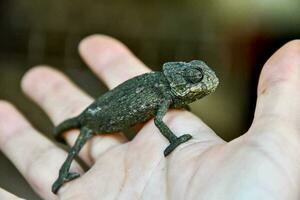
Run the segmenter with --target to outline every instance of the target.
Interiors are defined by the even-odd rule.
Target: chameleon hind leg
[[[65,161],[60,169],[59,174],[59,176],[52,186],[52,192],[56,194],[61,186],[65,183],[79,177],[81,175],[77,174],[79,173],[69,172],[71,164],[74,159],[78,154],[81,149],[86,142],[93,134],[91,130],[87,128],[81,128],[80,133],[74,145],[69,152],[67,159]]]
[[[171,101],[168,99],[161,104],[154,120],[155,124],[162,134],[169,140],[170,144],[164,151],[164,156],[168,156],[173,150],[181,144],[186,142],[192,138],[193,137],[189,134],[185,134],[179,137],[176,136],[167,126],[162,120],[164,116],[169,108]]]

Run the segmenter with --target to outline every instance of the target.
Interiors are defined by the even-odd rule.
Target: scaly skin
[[[55,136],[60,142],[62,139],[61,134],[69,129],[80,128],[80,134],[75,144],[71,149],[67,158],[59,172],[59,177],[52,186],[52,190],[55,194],[64,183],[79,177],[79,174],[69,172],[71,164],[73,160],[90,137],[94,134],[112,133],[121,131],[132,126],[146,121],[154,117],[155,124],[162,134],[168,140],[170,144],[164,151],[165,156],[169,155],[176,147],[192,138],[191,134],[185,134],[179,137],[174,134],[162,120],[169,108],[184,108],[188,104],[209,94],[215,90],[219,82],[214,72],[202,61],[195,60],[190,62],[168,62],[163,65],[163,72],[151,72],[138,76],[126,81],[100,97],[83,111],[79,116],[71,119],[67,119],[55,128]]]
[[[64,185],[55,196],[51,191],[51,186],[57,177],[57,173],[67,154],[64,150],[46,137],[32,125],[28,121],[10,102],[0,101],[0,150],[16,167],[36,193],[44,200],[109,200],[113,199],[124,200],[130,199],[153,200],[251,200],[255,199],[272,200],[300,200],[300,135],[300,95],[299,91],[300,79],[300,40],[295,40],[286,44],[275,53],[264,66],[259,81],[254,119],[247,132],[234,140],[227,142],[223,140],[198,117],[184,110],[170,110],[163,120],[179,138],[182,133],[190,133],[194,139],[181,145],[168,157],[163,157],[162,152],[168,143],[151,120],[139,126],[137,136],[129,142],[125,135],[120,133],[93,136],[80,152],[79,156],[89,170],[81,177]],[[60,72],[48,66],[37,66],[28,71],[22,81],[22,90],[45,111],[55,125],[68,118],[76,116],[93,102],[92,98],[76,86],[73,82]],[[80,54],[92,71],[111,89],[130,78],[151,71],[131,53],[126,47],[116,40],[104,35],[87,37],[80,45]],[[71,147],[79,133],[76,128],[65,133],[64,138]],[[0,189],[0,200],[20,199]],[[74,159],[71,168],[72,172],[84,173],[79,163]],[[16,182],[11,186],[5,187],[12,192],[25,184]],[[10,178],[9,173],[0,177]],[[7,164],[1,163],[5,168]]]

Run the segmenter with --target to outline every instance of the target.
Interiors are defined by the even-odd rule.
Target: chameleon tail
[[[75,118],[71,118],[64,121],[54,128],[54,136],[56,140],[63,143],[64,142],[65,142],[62,136],[63,133],[68,130],[76,128],[80,128],[81,124],[80,125],[80,121],[78,117],[73,117]]]

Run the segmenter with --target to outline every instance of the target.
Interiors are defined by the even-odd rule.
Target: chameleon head
[[[214,71],[210,68],[202,61],[194,60],[190,62],[168,62],[163,65],[163,72],[168,81],[171,88],[172,93],[181,103],[186,104],[190,103],[207,95],[215,91],[219,83],[219,81]]]

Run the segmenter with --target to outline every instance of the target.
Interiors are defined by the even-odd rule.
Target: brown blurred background
[[[217,73],[221,81],[220,86],[216,93],[198,102],[192,104],[192,111],[199,116],[223,138],[228,141],[246,132],[252,120],[256,98],[256,87],[260,71],[264,62],[272,53],[287,41],[299,37],[300,29],[300,0],[260,0],[246,1],[224,0],[211,0],[207,1],[191,0],[182,1],[178,0],[167,1],[149,0],[140,1],[128,0],[119,1],[113,0],[89,0],[81,1],[77,0],[69,1],[65,0],[53,1],[25,0],[0,0],[0,99],[5,99],[14,103],[38,129],[47,135],[51,135],[52,124],[44,113],[35,105],[23,95],[20,89],[20,80],[25,71],[35,65],[43,63],[50,65],[63,71],[92,96],[96,97],[104,93],[106,88],[85,66],[77,52],[78,43],[86,36],[97,33],[110,35],[124,42],[137,56],[154,70],[159,70],[162,63],[167,61],[201,59],[208,63]],[[7,190],[27,199],[40,199],[33,192],[14,167],[4,156],[0,153],[0,186]]]

